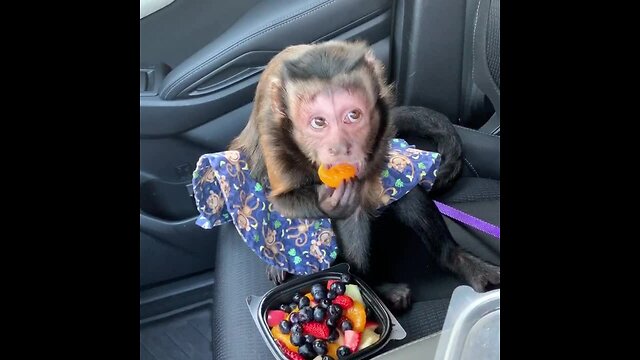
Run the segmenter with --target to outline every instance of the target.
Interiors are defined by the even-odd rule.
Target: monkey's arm
[[[271,200],[276,210],[285,217],[294,218],[327,218],[338,219],[345,218],[351,215],[359,203],[357,182],[353,181],[349,182],[344,182],[336,189],[331,189],[323,185],[312,185],[298,188],[272,197]]]

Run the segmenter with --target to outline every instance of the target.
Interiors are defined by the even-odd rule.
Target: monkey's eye
[[[325,119],[321,117],[313,117],[311,121],[311,125],[313,128],[320,129],[326,127],[327,123]]]
[[[356,109],[351,111],[347,114],[346,121],[353,123],[358,121],[361,117],[362,114],[360,110],[359,110]]]

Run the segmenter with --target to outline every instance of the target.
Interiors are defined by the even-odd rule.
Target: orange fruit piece
[[[291,343],[290,338],[290,334],[283,334],[280,329],[278,324],[271,329],[272,336],[276,339],[282,341],[286,346],[289,349],[296,352],[298,351],[298,347]]]
[[[314,300],[314,299],[311,293],[307,293],[306,295],[305,293],[305,297],[307,297],[310,301],[310,305],[312,308],[316,306],[317,304]]]
[[[338,330],[339,334],[339,338],[332,342],[327,341],[327,355],[331,356],[334,359],[338,359],[337,353],[337,349],[341,346],[344,345],[344,336],[342,330]]]
[[[347,164],[340,164],[332,166],[329,170],[323,165],[319,166],[318,173],[320,179],[324,184],[332,188],[337,188],[343,180],[347,180],[354,177],[356,174],[356,169],[353,165]]]
[[[363,304],[354,301],[354,304],[346,311],[345,315],[351,322],[353,326],[353,330],[361,333],[364,331],[366,323],[366,312]]]
[[[337,349],[341,346],[340,344],[336,342],[332,343],[331,342],[327,342],[327,355],[331,356],[331,358],[336,359],[338,359],[337,353]]]

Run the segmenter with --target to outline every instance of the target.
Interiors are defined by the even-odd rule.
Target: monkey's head
[[[372,52],[366,44],[358,42],[333,42],[301,47],[301,52],[283,62],[280,74],[271,78],[270,88],[272,108],[279,123],[277,127],[289,134],[300,152],[308,161],[310,169],[316,169],[320,165],[331,166],[341,163],[348,163],[356,166],[359,179],[365,177],[372,171],[380,171],[379,166],[371,166],[377,156],[386,154],[387,146],[383,143],[390,127],[388,113],[392,100],[390,88],[386,83],[382,63],[374,57]]]

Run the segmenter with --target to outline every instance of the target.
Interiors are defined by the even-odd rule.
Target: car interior
[[[435,199],[500,227],[500,0],[167,0],[163,1],[141,0],[140,27],[140,359],[273,359],[249,313],[245,299],[250,295],[260,296],[274,286],[265,276],[265,265],[243,243],[232,223],[205,230],[194,224],[198,215],[190,183],[197,160],[202,154],[223,151],[248,122],[258,78],[269,59],[289,45],[327,41],[331,39],[366,40],[386,66],[388,80],[394,84],[398,105],[422,106],[446,115],[458,132],[463,143],[464,172],[453,188]],[[408,335],[402,340],[389,343],[379,355],[391,357],[400,346],[431,338],[442,330],[452,292],[463,283],[457,277],[435,266],[421,244],[391,224],[379,223],[373,232],[377,238],[394,240],[391,266],[375,271],[412,286],[412,308],[396,317]],[[476,256],[500,266],[500,240],[445,217],[454,239]],[[398,135],[422,150],[436,150],[429,140],[407,134]]]

